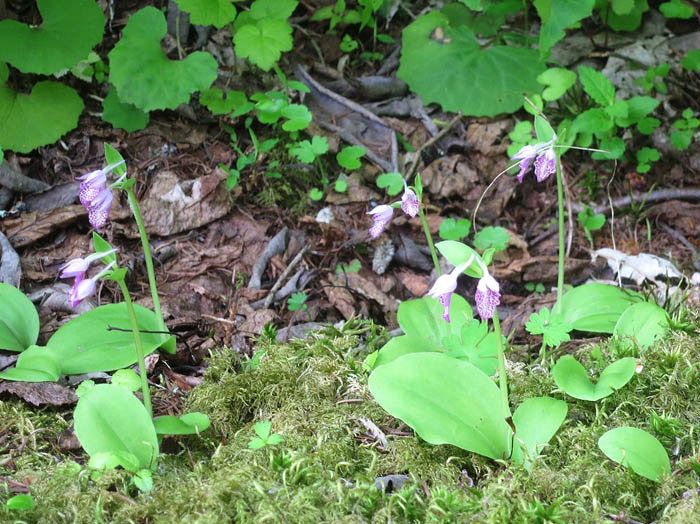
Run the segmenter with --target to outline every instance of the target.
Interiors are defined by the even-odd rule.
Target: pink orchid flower
[[[496,308],[500,303],[500,287],[498,283],[489,273],[485,265],[479,259],[478,261],[483,272],[483,277],[479,280],[475,294],[475,299],[477,310],[482,320],[493,318]]]
[[[76,276],[74,284],[68,297],[68,301],[71,307],[74,309],[86,298],[92,295],[96,289],[96,282],[107,274],[116,263],[116,261],[113,261],[95,276],[85,279],[83,278],[84,274]]]
[[[117,163],[99,170],[94,171],[76,178],[81,181],[79,195],[80,202],[88,211],[88,218],[91,225],[99,230],[106,224],[112,200],[111,190],[107,185],[107,174],[114,169],[124,163],[124,160]],[[121,180],[126,175],[122,175]]]
[[[379,237],[393,216],[393,208],[389,205],[382,204],[375,207],[366,214],[372,215],[373,223],[369,230],[370,235],[373,239]]]
[[[541,182],[545,180],[552,174],[556,172],[556,156],[554,152],[553,145],[557,138],[555,133],[551,141],[538,143],[534,145],[525,145],[510,159],[519,161],[520,170],[517,176],[518,181],[522,183],[524,176],[529,170],[534,159],[535,174],[537,181]]]
[[[402,210],[412,218],[413,218],[418,214],[419,210],[419,202],[416,194],[413,190],[409,188],[404,179],[404,184],[405,188],[404,193],[402,197],[402,201],[401,206]]]
[[[437,279],[431,289],[428,291],[427,296],[438,299],[443,308],[443,312],[442,316],[446,322],[450,323],[450,305],[452,293],[456,290],[458,277],[470,266],[474,258],[474,254],[466,262],[456,267],[451,273],[442,275]]]
[[[117,251],[117,249],[115,248],[104,252],[95,253],[84,258],[75,258],[70,260],[58,269],[62,271],[59,278],[72,278],[74,277],[82,280],[89,267],[90,264],[94,261],[102,258]]]

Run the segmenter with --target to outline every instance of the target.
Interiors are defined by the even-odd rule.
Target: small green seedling
[[[468,219],[464,218],[457,220],[453,218],[445,218],[440,225],[439,236],[444,240],[453,240],[457,241],[461,240],[469,235],[471,227],[471,223]]]
[[[671,67],[667,64],[661,64],[655,68],[651,68],[647,70],[644,76],[636,80],[634,84],[642,86],[646,93],[650,93],[654,90],[664,94],[668,92],[668,89],[664,81],[664,80],[668,75]]]
[[[6,508],[13,510],[31,510],[35,508],[34,500],[32,496],[28,494],[20,494],[9,498],[6,503]]]
[[[345,264],[341,263],[337,264],[335,271],[336,274],[349,273],[349,272],[356,273],[361,269],[361,262],[357,259],[353,259],[349,264]]]
[[[552,347],[557,347],[562,343],[570,340],[569,332],[573,330],[573,326],[567,322],[560,314],[551,313],[547,307],[541,309],[539,313],[532,313],[526,325],[526,329],[530,334],[543,336],[543,344]]]
[[[349,170],[353,170],[358,168],[362,165],[360,159],[366,152],[363,146],[345,146],[336,156],[337,162],[342,167]]]
[[[606,221],[605,215],[601,214],[596,214],[590,206],[586,206],[578,215],[578,221],[584,229],[584,232],[592,248],[594,245],[593,238],[591,232],[601,229],[604,225]]]
[[[376,183],[379,188],[385,188],[389,196],[394,196],[400,193],[404,190],[404,181],[403,176],[399,173],[394,172],[392,173],[385,173],[377,177]]]
[[[652,163],[658,161],[660,158],[660,154],[657,149],[653,148],[645,147],[636,152],[636,158],[638,163],[637,168],[637,173],[647,173],[650,169]]]
[[[283,437],[279,434],[270,434],[271,428],[271,421],[264,421],[254,424],[254,430],[258,437],[254,437],[248,442],[248,447],[253,450],[257,450],[267,446],[274,446],[279,444],[283,441]]]
[[[543,293],[545,292],[545,288],[543,284],[541,283],[528,282],[524,286],[526,290],[532,293],[539,294]]]
[[[288,302],[288,308],[290,311],[305,310],[307,309],[305,302],[307,298],[307,294],[302,292],[295,292],[289,297]]]
[[[673,145],[676,149],[683,150],[687,149],[691,144],[695,130],[700,126],[700,119],[694,117],[693,111],[689,108],[686,108],[682,113],[682,118],[673,122],[674,131],[671,133],[670,140]]]
[[[503,227],[493,226],[488,226],[476,233],[474,237],[474,245],[478,250],[482,251],[492,247],[497,251],[505,250],[508,246],[509,238],[507,231]]]

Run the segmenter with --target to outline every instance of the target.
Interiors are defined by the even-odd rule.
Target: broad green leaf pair
[[[404,355],[388,364],[375,368],[369,379],[369,386],[373,396],[386,411],[410,425],[421,438],[432,444],[451,444],[466,450],[497,460],[511,460],[529,467],[563,422],[567,412],[566,402],[546,397],[529,398],[513,414],[515,434],[501,413],[500,390],[490,378],[472,364],[435,352],[423,352]]]

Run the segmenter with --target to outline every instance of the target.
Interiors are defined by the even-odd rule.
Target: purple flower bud
[[[391,206],[382,204],[377,206],[367,213],[372,216],[373,224],[369,230],[370,236],[373,238],[380,236],[386,226],[390,221],[393,215],[393,209]]]
[[[500,287],[497,281],[489,274],[485,273],[478,283],[475,295],[475,299],[477,310],[482,320],[493,318],[495,309],[500,303]]]
[[[418,214],[419,210],[419,202],[416,193],[406,185],[406,182],[404,181],[405,190],[402,199],[401,207],[404,212],[413,218]]]

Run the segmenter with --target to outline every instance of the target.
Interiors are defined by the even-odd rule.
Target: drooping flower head
[[[114,169],[124,163],[124,160],[117,163],[99,170],[94,171],[76,178],[81,181],[79,194],[79,198],[82,205],[86,207],[90,224],[98,230],[102,228],[106,223],[112,201],[111,189],[107,185],[107,174]]]
[[[500,287],[498,283],[488,272],[487,268],[481,261],[477,259],[483,272],[483,277],[479,280],[475,294],[475,299],[477,310],[482,320],[493,318],[495,309],[500,303]]]
[[[68,300],[71,307],[75,309],[80,302],[94,293],[96,289],[96,282],[107,274],[116,263],[116,261],[113,261],[96,275],[87,279],[83,278],[84,273],[76,277],[72,288],[68,296]]]
[[[457,280],[460,274],[464,272],[471,264],[474,258],[474,254],[466,262],[454,268],[454,270],[448,274],[441,275],[435,282],[431,289],[428,291],[427,296],[438,299],[443,308],[443,312],[442,317],[448,322],[450,322],[450,314],[449,316],[451,297],[457,286]]]
[[[94,261],[102,258],[117,251],[117,249],[115,248],[104,252],[95,253],[84,258],[76,258],[70,260],[58,269],[62,271],[59,278],[70,278],[74,277],[82,280],[89,267],[90,264]]]
[[[522,183],[524,176],[529,170],[534,159],[535,173],[538,182],[542,182],[552,174],[556,172],[556,157],[553,147],[557,137],[555,133],[550,141],[538,143],[534,145],[525,145],[510,159],[519,161],[520,170],[517,176],[519,182]]]
[[[412,218],[414,218],[418,214],[419,210],[419,202],[416,193],[411,189],[407,185],[404,179],[404,185],[405,189],[402,197],[402,201],[401,206],[402,210]]]
[[[369,230],[370,235],[372,238],[376,238],[380,236],[386,226],[390,221],[393,215],[393,208],[389,205],[383,204],[375,207],[366,214],[372,215],[373,223]]]

